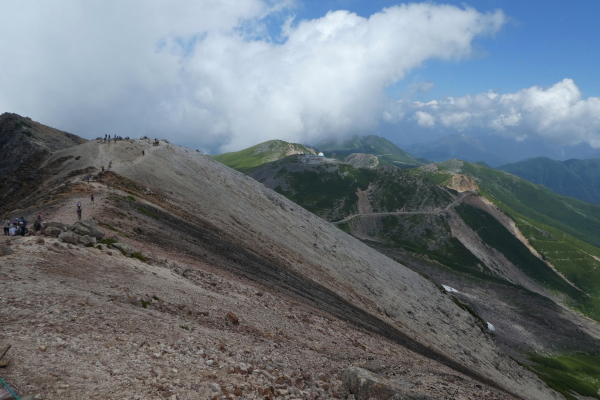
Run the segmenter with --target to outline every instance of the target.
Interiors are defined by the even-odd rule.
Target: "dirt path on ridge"
[[[332,223],[337,225],[343,223],[350,221],[356,217],[363,216],[374,216],[397,215],[401,215],[424,214],[439,214],[443,213],[447,211],[452,207],[463,200],[466,196],[473,194],[472,192],[464,192],[460,193],[459,197],[445,207],[444,209],[435,211],[398,211],[392,212],[370,213],[360,213],[354,214],[343,219]]]

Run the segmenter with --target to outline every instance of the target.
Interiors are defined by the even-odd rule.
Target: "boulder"
[[[97,239],[102,239],[105,235],[104,231],[98,228],[98,226],[91,220],[87,220],[83,221],[79,221],[76,225],[80,225],[86,228],[90,231],[90,236],[92,236],[96,238]]]
[[[65,232],[58,227],[54,226],[47,226],[45,230],[44,229],[44,234],[47,236],[58,237],[61,233]]]
[[[132,247],[124,243],[118,242],[117,243],[113,243],[112,246],[113,247],[119,250],[124,254],[127,255],[132,255],[130,254],[135,252],[135,251]]]
[[[75,229],[75,225],[67,224],[65,226],[65,230],[68,231],[73,231]]]
[[[82,224],[78,223],[77,222],[74,226],[73,232],[81,236],[90,236],[91,234],[90,230]]]
[[[47,222],[46,225],[47,228],[52,227],[54,227],[59,229],[64,232],[65,231],[67,231],[66,224],[58,222]]]
[[[9,255],[14,253],[14,250],[10,247],[6,245],[0,245],[0,256],[4,256]]]
[[[97,243],[96,240],[96,238],[88,235],[83,235],[85,236],[79,236],[78,241],[78,243],[86,245],[92,244],[93,245]]]
[[[394,383],[367,370],[357,367],[350,367],[342,372],[342,380],[345,388],[349,393],[353,394],[356,400],[366,400],[373,398],[383,400],[435,400],[432,397],[420,394],[399,386]]]
[[[71,231],[66,231],[68,232],[62,232],[59,236],[58,234],[58,239],[62,241],[68,243],[77,244],[80,236],[75,233]]]

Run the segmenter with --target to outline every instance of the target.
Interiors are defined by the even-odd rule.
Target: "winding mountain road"
[[[463,200],[466,196],[471,195],[476,193],[472,191],[466,191],[460,193],[458,197],[453,202],[449,204],[444,208],[440,210],[430,211],[399,211],[393,212],[371,213],[362,213],[354,214],[343,219],[339,221],[333,222],[331,223],[335,224],[339,224],[347,222],[357,217],[362,216],[375,216],[398,215],[425,214],[439,214],[443,213],[447,211],[452,207]]]

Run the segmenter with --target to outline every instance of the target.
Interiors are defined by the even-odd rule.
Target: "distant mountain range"
[[[539,138],[530,137],[520,141],[497,135],[483,135],[471,136],[463,134],[452,134],[440,138],[434,141],[401,146],[407,151],[416,157],[424,158],[434,162],[441,162],[453,159],[459,159],[471,162],[483,161],[491,166],[495,167],[531,158],[543,156],[558,160],[565,160],[573,158],[583,159],[592,158],[600,158],[600,150],[591,148],[588,144],[581,144],[573,146],[560,146]]]
[[[565,161],[558,161],[543,157],[536,158],[502,166],[497,169],[511,173],[529,181],[530,182],[543,185],[557,193],[595,204],[600,204],[600,159],[591,159],[583,160],[573,159]]]
[[[468,135],[459,134],[445,136],[435,141],[427,143],[422,143],[405,146],[408,151],[417,156],[435,162],[442,162],[451,159],[459,159],[472,162],[483,161],[490,165],[499,165],[506,162],[506,158],[487,151],[484,145],[480,140]]]

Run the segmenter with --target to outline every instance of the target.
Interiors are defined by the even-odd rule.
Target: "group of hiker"
[[[123,138],[122,136],[114,135],[113,134],[112,138],[110,134],[105,134],[103,141],[105,143],[107,143],[108,141],[109,145],[112,139],[116,144],[117,140],[130,140],[130,138],[128,137]],[[99,140],[102,140],[100,137]]]
[[[19,218],[14,218],[12,221],[7,219],[4,223],[4,236],[24,236],[29,233],[28,225],[29,221],[24,217]],[[41,212],[39,212],[34,223],[33,228],[36,233],[45,228],[45,223],[43,220],[43,216]]]
[[[4,236],[24,236],[31,233],[28,227],[29,222],[24,216],[19,218],[15,218],[12,220],[5,220],[4,225]],[[39,212],[33,225],[34,233],[36,234],[41,231],[43,232],[47,224],[44,221],[43,214]],[[82,220],[82,205],[81,201],[77,201],[77,211],[78,220]],[[94,194],[90,194],[90,200],[91,204],[94,204]]]

